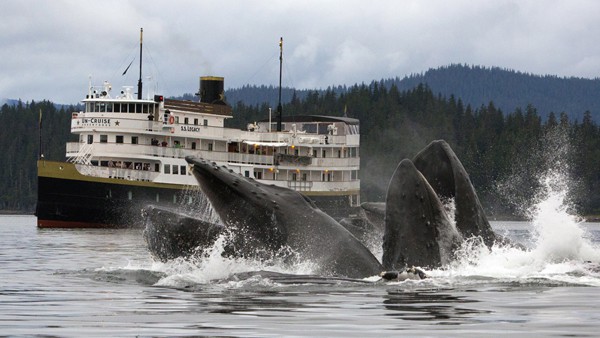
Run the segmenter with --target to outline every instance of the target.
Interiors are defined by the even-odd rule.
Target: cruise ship
[[[161,95],[149,94],[142,98],[141,72],[136,94],[133,87],[124,87],[114,95],[111,83],[105,82],[99,86],[90,85],[82,102],[85,110],[72,113],[71,132],[78,136],[78,141],[66,144],[66,162],[49,161],[41,157],[38,161],[38,198],[36,212],[38,227],[142,227],[140,210],[148,204],[174,206],[195,203],[188,192],[199,188],[184,157],[193,156],[206,159],[225,166],[239,174],[267,184],[272,184],[301,192],[313,200],[320,208],[334,217],[341,217],[360,205],[359,155],[360,137],[358,120],[354,118],[311,115],[293,116],[273,116],[265,111],[265,120],[248,123],[246,130],[225,127],[225,120],[233,118],[233,110],[224,100],[224,77],[200,76],[199,101],[168,99]]]

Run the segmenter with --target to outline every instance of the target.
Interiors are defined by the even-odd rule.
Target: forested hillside
[[[37,196],[37,176],[36,161],[39,155],[39,135],[40,113],[42,111],[43,131],[42,135],[43,153],[46,158],[58,160],[65,160],[65,143],[73,138],[70,132],[70,124],[72,107],[56,109],[55,105],[48,101],[24,103],[19,101],[14,105],[4,104],[0,111],[0,125],[3,129],[0,133],[0,144],[2,148],[0,155],[0,210],[11,211],[34,212]]]
[[[524,108],[530,104],[536,108],[540,116],[545,120],[551,112],[558,114],[565,112],[572,119],[581,122],[586,111],[590,111],[595,122],[600,124],[600,79],[564,78],[549,75],[545,76],[534,75],[496,67],[491,68],[456,64],[448,66],[432,69],[420,74],[414,74],[401,78],[391,78],[378,81],[389,90],[393,84],[401,91],[409,90],[422,83],[427,85],[435,95],[439,93],[446,97],[453,95],[464,103],[476,107],[492,102],[506,113],[514,111],[518,107]],[[276,107],[278,97],[277,88],[264,86],[245,86],[240,88],[226,90],[227,101],[234,105],[241,101],[248,105],[254,105],[269,102],[272,107]],[[299,99],[305,98],[310,91],[285,88],[282,92],[282,101],[286,103],[291,101],[294,95]],[[347,92],[349,88],[345,86],[334,86],[319,92],[330,90],[339,95]]]
[[[506,112],[510,112],[519,107],[533,105],[544,119],[552,112],[558,113],[565,112],[572,119],[576,119],[581,122],[586,111],[592,112],[592,116],[596,123],[600,123],[600,79],[566,78],[549,75],[541,76],[495,67],[490,68],[455,64],[449,66],[431,69],[424,73],[411,75],[404,78],[385,81],[386,85],[394,83],[402,90],[413,88],[421,83],[427,84],[434,92],[448,97],[452,95],[473,106],[478,106],[492,102],[498,107]]]
[[[570,119],[567,114],[551,114],[544,120],[533,105],[504,112],[493,103],[473,107],[452,96],[442,97],[423,84],[402,92],[393,82],[389,89],[384,81],[350,87],[340,94],[333,90],[307,92],[303,100],[295,96],[283,108],[284,114],[347,115],[361,120],[361,184],[363,201],[383,201],[388,182],[399,160],[412,157],[432,140],[445,138],[454,149],[469,173],[487,212],[493,215],[508,215],[519,214],[540,190],[539,179],[548,168],[555,167],[573,178],[568,183],[573,208],[580,214],[600,214],[600,130],[589,111],[578,121]],[[51,102],[31,103],[12,106],[4,105],[0,112],[0,122],[3,127],[0,139],[3,149],[0,165],[0,209],[32,212],[35,204],[39,111],[43,111],[43,142],[46,159],[64,160],[65,144],[70,138],[70,109],[57,110]],[[234,108],[234,118],[226,125],[242,128],[249,122],[268,118],[268,104],[250,105],[239,102]]]

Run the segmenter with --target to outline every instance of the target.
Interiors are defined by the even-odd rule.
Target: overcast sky
[[[77,103],[86,94],[90,76],[96,86],[108,79],[116,90],[125,85],[136,86],[138,74],[140,27],[144,28],[144,88],[155,88],[166,96],[197,92],[200,75],[224,76],[226,89],[246,84],[278,85],[278,42],[280,35],[284,40],[284,86],[300,88],[325,88],[331,85],[352,84],[417,73],[453,63],[502,67],[535,74],[595,78],[600,76],[600,1],[591,0],[531,1],[453,1],[449,0],[333,1],[274,1],[191,1],[81,1],[41,1],[1,0],[0,8],[0,98],[47,99],[57,103]],[[134,64],[125,76],[120,75],[134,58]]]

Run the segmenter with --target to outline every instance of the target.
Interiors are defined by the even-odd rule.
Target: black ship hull
[[[90,177],[79,174],[73,164],[48,161],[38,161],[38,200],[36,210],[39,227],[73,227],[77,228],[88,227],[142,227],[141,209],[148,204],[169,205],[180,204],[184,194],[190,191],[186,186]]]

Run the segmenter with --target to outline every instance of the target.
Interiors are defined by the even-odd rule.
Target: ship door
[[[92,144],[93,142],[93,135],[87,135],[87,144]]]

